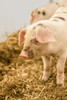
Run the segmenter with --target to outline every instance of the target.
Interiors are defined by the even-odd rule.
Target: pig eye
[[[32,38],[31,43],[37,44],[36,45],[40,43],[35,39],[33,39]]]
[[[40,11],[38,11],[38,14],[40,14]]]

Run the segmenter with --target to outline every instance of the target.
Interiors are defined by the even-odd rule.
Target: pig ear
[[[49,28],[45,27],[46,28],[42,28],[38,29],[36,36],[36,38],[39,42],[40,43],[44,43],[55,42],[56,41]]]
[[[32,24],[34,20],[38,13],[37,14],[37,9],[36,9],[32,11],[30,18],[30,24]]]
[[[27,29],[28,28],[26,28],[22,29],[19,33],[19,43],[18,44],[20,45],[24,42],[25,38],[24,37],[26,33]]]

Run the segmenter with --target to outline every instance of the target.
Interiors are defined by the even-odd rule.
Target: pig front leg
[[[66,54],[61,56],[60,56],[57,63],[57,84],[62,85],[60,84],[64,85],[64,67],[66,58]]]
[[[41,56],[43,57],[42,58],[44,65],[44,70],[42,79],[45,81],[47,81],[50,75],[50,71],[51,61],[50,57]]]

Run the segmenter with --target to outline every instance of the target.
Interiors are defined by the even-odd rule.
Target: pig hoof
[[[63,76],[58,75],[57,78],[57,84],[59,85],[63,85],[64,83],[64,76],[62,75]]]
[[[50,75],[50,73],[44,73],[43,78],[42,76],[42,80],[47,81]]]
[[[44,76],[43,75],[42,80],[47,81],[48,79],[49,78]]]
[[[64,81],[62,80],[57,80],[57,84],[60,85],[64,85]]]

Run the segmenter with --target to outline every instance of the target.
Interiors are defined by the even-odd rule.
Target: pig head
[[[59,2],[55,2],[57,3],[52,3],[48,5],[38,8],[32,11],[31,15],[30,16],[30,24],[32,24],[41,20],[45,20],[51,18],[51,17],[59,7]]]
[[[41,20],[45,20],[51,18],[56,11],[60,6],[67,6],[67,0],[59,0],[59,2],[53,3],[50,4],[36,9],[32,11],[31,15],[30,16],[30,24],[32,24]]]
[[[31,29],[34,27],[30,28],[26,29],[26,28],[20,31],[19,36],[19,44],[20,46],[23,42],[24,44],[24,46],[22,51],[20,55],[21,56],[27,60],[28,59],[36,58],[37,57],[42,57],[40,56],[45,55],[46,52],[44,52],[44,48],[46,50],[48,45],[49,43],[54,42],[55,42],[55,39],[51,32],[49,28],[47,27],[43,28],[45,27],[39,27],[36,29],[36,33],[34,29]],[[46,49],[45,48],[46,45]]]

